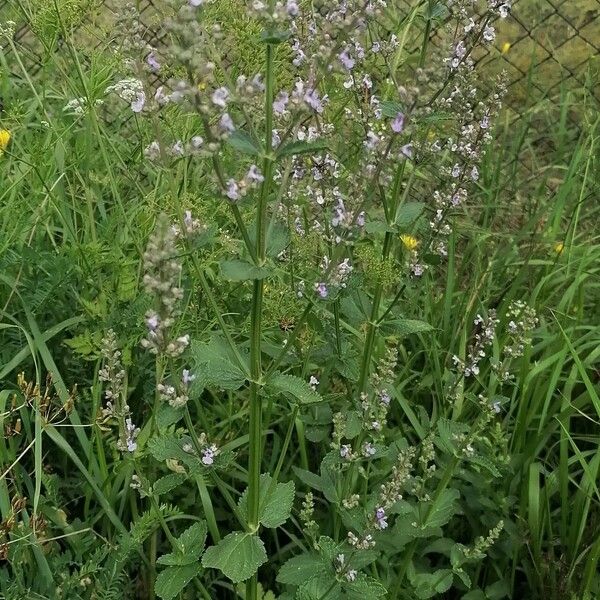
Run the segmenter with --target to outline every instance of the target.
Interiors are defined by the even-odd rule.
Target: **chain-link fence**
[[[519,119],[531,107],[542,101],[551,101],[567,90],[576,91],[586,89],[600,102],[600,76],[600,0],[513,0],[509,18],[496,21],[496,39],[493,45],[479,50],[473,55],[482,73],[491,81],[496,73],[506,72],[508,83],[507,105],[511,119]],[[15,1],[0,1],[0,23],[13,18],[18,24],[15,43],[30,75],[34,78],[46,60],[47,51],[38,40],[39,33],[53,27],[60,29],[52,3],[40,2],[38,6],[45,7],[46,13],[27,16],[15,10]],[[123,0],[98,0],[93,9],[86,12],[84,17],[72,13],[66,16],[74,20],[76,35],[82,45],[92,48],[105,42],[105,33],[109,32],[124,4]],[[146,31],[147,42],[160,47],[160,40],[155,36],[160,29],[162,0],[140,0],[138,6]],[[431,44],[442,52],[448,52],[434,26],[430,39]],[[422,42],[423,30],[412,28],[412,45],[416,53]],[[400,8],[408,15],[419,0],[400,0]],[[61,42],[59,37],[52,50],[60,52]],[[68,3],[82,4],[86,0],[62,0]],[[572,120],[575,130],[578,123],[576,115]]]

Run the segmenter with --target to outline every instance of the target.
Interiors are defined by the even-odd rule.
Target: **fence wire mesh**
[[[479,66],[494,72],[502,69],[508,73],[511,100],[518,103],[533,92],[540,98],[551,96],[561,84],[571,88],[587,86],[600,100],[600,86],[593,86],[587,77],[590,58],[600,57],[600,0],[513,0],[509,18],[496,22],[498,33],[495,46],[480,52],[476,57]],[[19,24],[15,36],[15,42],[27,58],[31,72],[34,76],[43,62],[43,50],[37,41],[30,22],[26,22],[23,15],[13,9],[11,0],[0,1],[1,22],[12,18]],[[123,0],[105,0],[79,22],[79,29],[84,30],[93,44],[93,26],[98,23],[109,23],[114,20],[123,4]],[[139,11],[147,29],[148,40],[155,43],[161,15],[161,0],[142,0],[139,4]],[[415,6],[415,0],[401,0],[400,7],[407,13]],[[437,34],[433,28],[430,40],[435,43]]]

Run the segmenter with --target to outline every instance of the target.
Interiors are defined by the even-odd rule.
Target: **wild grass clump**
[[[494,44],[497,21],[510,18],[510,2],[426,1],[407,7],[405,2],[253,2],[240,13],[238,3],[171,0],[160,5],[159,36],[150,36],[137,5],[122,6],[109,39],[90,51],[73,42],[74,11],[50,10],[57,49],[34,75],[15,33],[17,24],[0,21],[4,111],[0,116],[0,298],[2,339],[0,369],[0,590],[5,599],[229,598],[298,600],[452,598],[483,600],[531,598],[591,599],[600,594],[599,557],[598,317],[600,248],[597,232],[597,109],[588,95],[565,95],[512,121],[503,109],[507,81],[478,68],[472,56]],[[541,142],[532,129],[541,117],[550,123]]]

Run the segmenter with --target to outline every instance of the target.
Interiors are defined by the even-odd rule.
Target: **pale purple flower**
[[[495,40],[496,34],[495,30],[493,26],[487,25],[489,26],[486,26],[483,33],[483,37],[486,41],[491,42]]]
[[[195,375],[191,374],[190,370],[186,369],[185,368],[182,372],[182,383],[186,386],[187,386],[196,379]]]
[[[289,101],[289,95],[286,91],[281,91],[274,100],[273,105],[273,109],[276,115],[281,115],[286,111],[286,107]]]
[[[421,277],[425,271],[425,267],[422,264],[418,263],[412,263],[414,264],[410,265],[410,269],[412,273],[415,277]]]
[[[316,388],[319,384],[319,380],[313,375],[312,374],[309,380],[309,385],[314,391]]]
[[[159,143],[155,140],[148,145],[144,150],[144,155],[150,160],[156,160],[160,155],[160,147]]]
[[[199,150],[202,146],[204,142],[203,138],[200,136],[193,136],[190,141],[191,145],[194,150]]]
[[[324,108],[323,101],[319,96],[318,92],[314,89],[309,89],[304,96],[304,101],[314,110],[319,114],[323,112]]]
[[[146,319],[146,324],[150,332],[155,332],[159,325],[159,318],[157,314],[155,313],[151,313]]]
[[[391,124],[391,129],[396,133],[402,133],[402,132],[404,128],[405,117],[403,113],[399,112],[394,119]]]
[[[151,51],[146,58],[146,62],[151,71],[155,72],[159,71],[161,66],[156,57],[155,51]]]
[[[226,194],[227,197],[232,200],[235,201],[240,199],[239,187],[236,181],[230,178],[227,183]]]
[[[222,131],[231,133],[235,131],[235,126],[231,117],[228,113],[224,113],[220,118],[219,125]]]
[[[202,5],[204,1],[205,0],[188,0],[188,4],[193,7],[198,7]]]
[[[144,91],[139,91],[131,104],[131,108],[134,113],[140,113],[143,109],[145,104],[146,98]]]
[[[343,458],[348,458],[350,457],[352,453],[351,448],[349,445],[342,445],[340,448],[340,457]]]
[[[288,0],[286,6],[286,10],[289,16],[294,17],[296,17],[299,13],[299,6],[296,0]]]
[[[382,506],[376,509],[375,513],[376,527],[381,530],[387,529],[388,525],[387,518],[385,512],[385,510]]]
[[[172,146],[171,151],[172,155],[181,157],[185,155],[185,152],[183,143],[180,139]]]
[[[214,91],[211,97],[213,104],[222,108],[225,108],[229,99],[230,95],[228,89],[224,87],[221,87]]]
[[[252,183],[260,183],[264,181],[264,176],[260,172],[257,166],[253,164],[250,166],[248,171],[246,175],[246,180]]]
[[[349,55],[348,48],[346,48],[337,56],[344,67],[344,68],[348,70],[352,70],[355,65],[355,60]]]
[[[322,282],[315,284],[315,289],[319,296],[323,299],[327,298],[329,293],[328,289],[326,284]]]
[[[345,576],[347,581],[350,582],[354,582],[356,579],[358,574],[356,570],[352,569],[346,572]]]
[[[405,157],[405,158],[412,159],[413,157],[413,147],[410,143],[405,145],[400,148],[401,155]]]

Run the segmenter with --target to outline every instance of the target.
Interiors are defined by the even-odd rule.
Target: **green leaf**
[[[285,483],[277,483],[271,492],[272,477],[266,473],[260,476],[259,520],[266,528],[275,528],[281,526],[290,517],[295,491],[295,487],[292,481]],[[239,505],[240,511],[243,516],[247,518],[247,502],[248,490],[246,489],[240,498]]]
[[[433,327],[429,324],[423,321],[411,319],[393,319],[385,322],[385,329],[390,332],[391,335],[402,336],[402,337],[416,333],[425,332],[433,330]]]
[[[246,261],[237,259],[220,261],[220,270],[223,277],[228,280],[233,281],[260,280],[269,276],[273,271],[267,267],[258,267]]]
[[[393,232],[394,228],[390,226],[385,222],[381,221],[370,221],[365,224],[365,229],[367,233],[380,233]]]
[[[414,576],[412,583],[415,588],[415,593],[418,598],[425,599],[444,593],[450,589],[453,581],[453,575],[452,570],[444,569],[429,573],[424,573]]]
[[[236,150],[245,154],[252,155],[260,155],[262,152],[260,145],[257,140],[256,140],[246,133],[237,129],[226,140],[227,144]]]
[[[315,153],[327,150],[328,146],[324,140],[320,140],[313,142],[300,141],[298,140],[284,145],[278,149],[276,155],[278,158],[295,155]]]
[[[287,397],[299,401],[300,404],[310,404],[324,401],[322,396],[310,387],[309,383],[296,376],[275,372],[268,380],[267,384],[271,391],[284,394]]]
[[[312,577],[325,575],[328,570],[327,565],[319,555],[311,554],[302,554],[291,558],[283,564],[279,571],[276,579],[279,583],[299,586],[309,581]]]
[[[194,374],[207,385],[217,387],[221,389],[236,390],[243,386],[246,380],[246,373],[234,362],[234,358],[225,340],[214,335],[208,342],[192,341],[191,350],[195,365]]]
[[[420,202],[406,202],[399,207],[395,220],[395,224],[397,227],[405,229],[414,224],[424,211],[425,204]]]
[[[162,477],[155,482],[152,487],[153,492],[157,495],[161,495],[169,492],[174,489],[186,480],[187,476],[183,473],[173,473]]]
[[[450,488],[443,491],[438,498],[425,521],[419,524],[422,527],[441,527],[447,523],[457,511],[457,504],[456,502],[460,495],[457,489]]]
[[[207,526],[205,521],[199,521],[184,531],[177,539],[178,547],[172,552],[159,557],[157,561],[159,564],[183,566],[198,561],[203,550],[206,539],[207,531]]]
[[[344,585],[347,600],[371,600],[385,596],[387,592],[384,586],[380,584],[377,580],[371,578],[361,573],[357,577],[355,581]]]
[[[215,546],[209,547],[205,552],[202,559],[203,567],[220,569],[233,583],[244,581],[252,576],[263,563],[267,562],[267,556],[263,542],[256,535],[240,532],[235,532],[226,536]]]
[[[319,600],[323,599],[330,600],[340,600],[343,598],[341,585],[339,583],[335,583],[335,579],[331,578],[323,578],[313,577],[298,589],[296,596],[296,600]]]
[[[155,593],[163,600],[170,600],[176,597],[194,577],[198,575],[202,569],[200,563],[196,562],[195,563],[182,566],[171,566],[163,570],[158,576],[155,583]]]
[[[382,115],[385,117],[392,118],[396,117],[399,112],[404,112],[404,108],[400,103],[393,101],[384,101],[379,105],[382,110]]]

